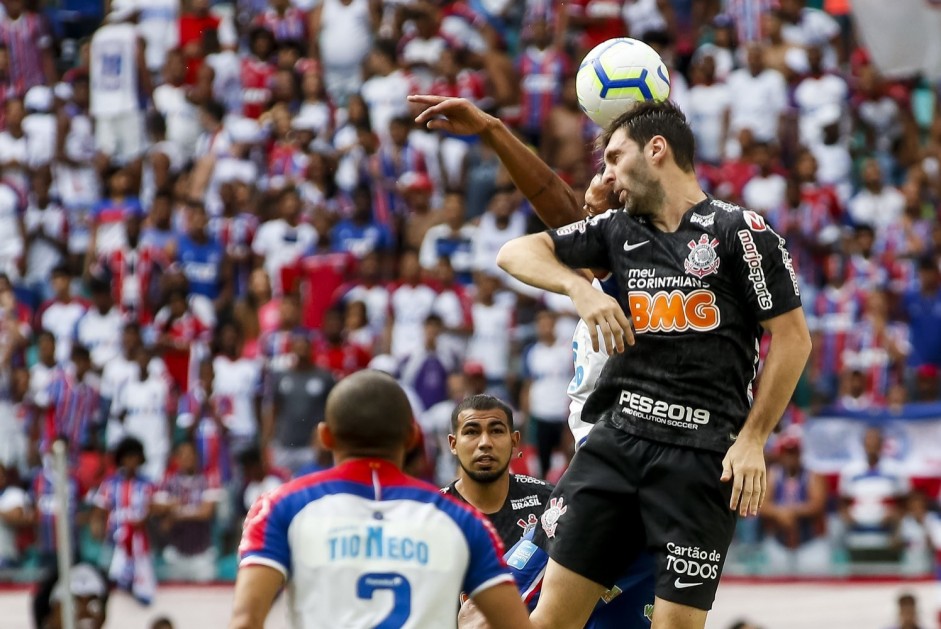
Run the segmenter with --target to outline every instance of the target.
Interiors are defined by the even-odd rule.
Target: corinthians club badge
[[[691,250],[685,262],[685,269],[687,273],[701,279],[716,272],[720,264],[720,260],[715,250],[716,246],[720,243],[716,238],[711,239],[707,234],[703,234],[698,242],[694,240],[689,241],[688,246]]]

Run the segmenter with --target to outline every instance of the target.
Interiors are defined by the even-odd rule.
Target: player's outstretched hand
[[[430,129],[440,130],[458,135],[475,135],[483,132],[490,121],[490,117],[467,99],[432,95],[409,95],[407,101],[423,105],[427,108],[415,118],[415,122],[420,125],[426,125]]]
[[[735,511],[738,507],[740,516],[757,515],[765,499],[767,484],[767,478],[763,444],[753,439],[739,438],[730,447],[722,463],[723,470],[721,480],[725,482],[733,481],[730,505],[730,509]]]
[[[615,351],[621,354],[625,349],[625,345],[634,345],[635,341],[632,327],[619,302],[603,292],[595,289],[587,282],[581,282],[577,290],[569,295],[579,315],[585,322],[589,330],[594,351],[600,351],[599,338],[599,329],[605,346],[609,352]]]

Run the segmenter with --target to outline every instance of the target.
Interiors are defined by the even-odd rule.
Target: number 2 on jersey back
[[[398,573],[365,573],[357,580],[357,597],[366,600],[372,599],[374,593],[378,590],[390,590],[393,595],[393,606],[391,611],[383,620],[376,624],[374,629],[400,629],[409,618],[411,611],[411,589],[409,581],[402,575]]]

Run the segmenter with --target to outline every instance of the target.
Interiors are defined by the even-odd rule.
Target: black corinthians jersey
[[[541,480],[524,475],[510,474],[508,493],[505,503],[499,511],[486,515],[498,533],[504,545],[505,550],[509,550],[531,529],[542,530],[537,526],[552,493],[553,486]],[[466,502],[464,498],[455,487],[456,481],[440,491]]]
[[[740,430],[751,406],[761,332],[760,322],[801,307],[798,284],[785,243],[758,214],[710,197],[687,211],[676,233],[660,232],[645,219],[617,209],[549,232],[560,260],[573,268],[609,268],[622,291],[621,303],[634,325],[636,343],[622,354],[611,355],[584,407],[582,419],[594,423],[600,419],[637,436],[671,444],[725,452]]]

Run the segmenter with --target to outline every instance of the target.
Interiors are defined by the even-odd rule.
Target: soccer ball
[[[576,76],[576,88],[579,104],[587,116],[598,125],[604,128],[636,102],[653,100],[662,102],[668,98],[670,91],[670,81],[668,72],[658,53],[644,42],[630,38],[615,38],[603,42],[591,50],[582,61]]]

